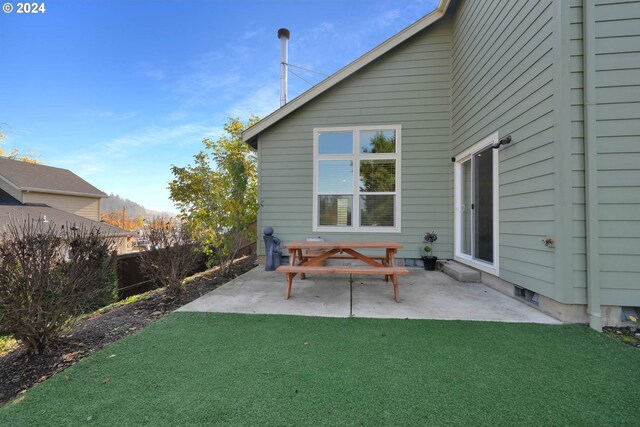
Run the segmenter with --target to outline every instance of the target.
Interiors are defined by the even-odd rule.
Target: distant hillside
[[[101,199],[101,212],[107,214],[113,212],[120,211],[124,208],[126,211],[127,218],[135,218],[141,216],[149,219],[154,216],[162,216],[169,217],[173,215],[167,212],[163,212],[147,209],[143,206],[131,200],[123,198],[116,194],[111,193],[108,198]]]

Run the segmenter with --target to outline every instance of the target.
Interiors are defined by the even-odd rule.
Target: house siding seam
[[[553,0],[554,16],[555,53],[554,60],[554,98],[555,156],[554,160],[555,196],[555,234],[554,239],[557,244],[554,248],[556,269],[555,300],[564,303],[575,303],[573,285],[574,258],[573,253],[573,183],[571,131],[571,54],[571,30],[568,23],[571,12],[570,2],[563,0]]]
[[[573,267],[573,278],[572,287],[575,300],[585,304],[587,299],[586,276],[586,221],[584,160],[583,117],[583,78],[582,71],[583,67],[582,12],[582,0],[570,0],[570,13],[568,18],[570,30],[570,52],[571,128],[572,170],[572,223],[573,239],[572,243]]]
[[[500,150],[499,176],[500,186],[499,206],[500,278],[542,294],[556,298],[558,293],[554,250],[544,247],[541,240],[546,236],[553,236],[555,231],[555,194],[554,159],[555,154],[554,103],[554,43],[553,0],[535,2],[527,1],[461,2],[454,18],[452,52],[452,76],[451,153],[455,156],[497,130],[501,136],[511,134],[514,143]]]
[[[437,230],[440,236],[435,249],[436,256],[451,258],[453,251],[453,193],[451,177],[452,170],[449,152],[451,21],[443,18],[366,66],[260,134],[258,140],[260,163],[260,228],[269,225],[274,227],[276,235],[285,242],[302,239],[319,234],[327,240],[395,240],[406,246],[397,255],[402,258],[419,258],[422,236],[426,230]],[[402,130],[401,175],[401,233],[337,233],[312,231],[313,141],[313,129],[318,127],[363,126],[368,125],[400,125]],[[259,253],[264,255],[264,247],[261,241]]]

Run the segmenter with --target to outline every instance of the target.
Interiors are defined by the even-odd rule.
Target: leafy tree
[[[183,219],[196,234],[202,244],[203,250],[213,260],[219,262],[223,274],[227,273],[236,255],[241,243],[250,231],[248,226],[256,219],[258,209],[257,190],[257,162],[255,154],[241,138],[241,134],[244,129],[256,123],[259,119],[253,115],[245,126],[238,118],[230,118],[224,127],[226,134],[215,141],[210,139],[203,139],[204,149],[194,156],[194,164],[183,167],[172,166],[172,172],[175,178],[169,183],[170,197],[175,203]]]
[[[17,149],[7,150],[0,147],[0,157],[4,157],[9,158],[15,160],[20,160],[29,163],[33,163],[38,164],[39,162],[35,158],[36,155],[33,152],[28,154],[22,153]],[[0,140],[5,139],[7,135],[2,132],[2,128],[0,126]]]
[[[122,211],[114,211],[109,213],[101,212],[100,215],[100,219],[101,221],[121,228],[125,230],[137,230],[143,228],[145,220],[143,216],[139,216],[132,218],[126,214],[126,210],[124,213],[124,220]]]
[[[366,193],[375,192],[394,192],[396,183],[396,168],[395,161],[391,160],[363,160],[360,164],[360,190],[365,197],[365,201],[361,201],[362,219],[362,224],[369,225],[392,226],[393,222],[392,214],[394,210],[394,201],[392,196],[366,196]],[[368,153],[390,153],[395,152],[395,137],[386,137],[383,132],[378,132],[369,140],[370,146],[362,151]]]
[[[39,164],[40,162],[35,159],[35,154],[33,153],[26,154],[21,152],[17,149],[7,150],[0,148],[0,157],[10,158],[10,159],[23,161],[29,163]]]

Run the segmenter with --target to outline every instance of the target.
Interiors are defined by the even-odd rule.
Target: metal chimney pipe
[[[288,80],[288,43],[290,36],[290,31],[285,28],[280,28],[278,31],[278,38],[280,41],[280,107],[284,106],[287,102]]]

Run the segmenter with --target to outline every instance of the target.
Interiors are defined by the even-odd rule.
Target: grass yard
[[[638,425],[637,403],[640,380],[640,351],[582,326],[559,326],[452,321],[345,319],[202,313],[173,313],[137,334],[114,344],[43,383],[0,410],[0,425],[120,425],[143,424],[311,425],[330,424],[393,425]]]

